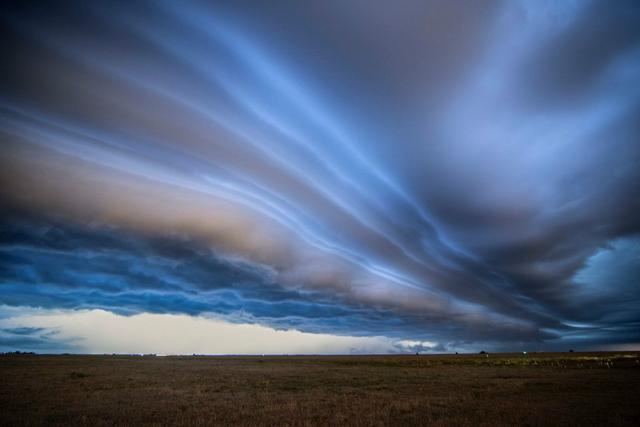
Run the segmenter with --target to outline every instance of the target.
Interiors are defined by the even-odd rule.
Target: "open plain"
[[[636,425],[640,417],[640,353],[536,353],[529,354],[361,356],[221,356],[164,357],[146,356],[0,355],[0,425],[276,425],[280,426],[307,425],[475,425],[594,425]]]

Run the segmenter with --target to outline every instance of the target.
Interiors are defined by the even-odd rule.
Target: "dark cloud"
[[[37,334],[44,331],[44,328],[34,327],[19,327],[15,328],[8,328],[2,329],[2,332],[14,335],[32,335]]]
[[[5,61],[0,71],[0,202],[9,207],[0,218],[2,304],[73,308],[103,308],[121,313],[217,313],[231,319],[306,330],[361,335],[379,335],[462,346],[480,341],[493,350],[531,343],[555,347],[638,341],[638,289],[633,256],[640,231],[640,88],[640,7],[633,1],[552,4],[492,1],[463,3],[407,1],[397,5],[355,1],[342,2],[245,4],[91,2],[8,4],[0,25]],[[601,253],[617,253],[598,263]]]
[[[49,308],[84,309],[104,309],[126,315],[142,312],[163,313],[184,313],[194,315],[213,313],[235,322],[257,322],[277,328],[296,328],[304,331],[362,335],[413,336],[444,337],[451,333],[473,339],[498,333],[502,336],[516,336],[528,340],[541,339],[540,331],[527,327],[490,327],[484,323],[474,324],[474,318],[448,319],[426,313],[418,315],[368,306],[324,292],[286,287],[274,281],[269,268],[237,259],[231,260],[214,252],[197,241],[169,235],[150,235],[106,225],[70,223],[57,218],[14,213],[4,212],[0,230],[0,268],[2,272],[0,304]]]
[[[554,104],[562,106],[573,106],[591,96],[598,85],[605,83],[602,79],[616,62],[624,59],[625,55],[633,54],[637,55],[640,47],[640,9],[635,1],[621,1],[613,5],[605,1],[593,1],[577,12],[575,17],[568,17],[569,22],[566,27],[555,36],[542,43],[524,62],[519,71],[520,79],[519,84],[523,91],[523,100],[540,108],[548,108]]]
[[[42,328],[38,327],[18,327],[16,328],[6,328],[0,329],[0,351],[4,352],[23,351],[30,351],[42,353],[53,352],[78,351],[80,348],[74,340],[57,336],[57,331],[53,329]]]

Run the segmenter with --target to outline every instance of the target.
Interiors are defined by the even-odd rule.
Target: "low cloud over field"
[[[4,350],[19,347],[42,352],[80,352],[84,353],[157,354],[311,354],[390,353],[394,346],[390,340],[380,337],[355,337],[305,333],[294,330],[278,330],[253,324],[240,324],[209,317],[195,317],[184,315],[152,314],[148,313],[124,316],[101,310],[72,310],[14,309],[0,306],[0,347]],[[13,325],[32,325],[17,327]]]

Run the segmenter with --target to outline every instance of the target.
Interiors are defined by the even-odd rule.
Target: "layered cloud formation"
[[[30,312],[27,307],[84,314],[106,309],[115,326],[120,316],[214,317],[229,324],[252,323],[261,327],[354,337],[386,337],[361,351],[487,349],[591,347],[640,344],[640,7],[634,2],[402,2],[398,4],[355,1],[235,5],[164,2],[73,2],[63,5],[10,5],[2,16],[3,60],[0,82],[0,304]],[[52,337],[12,311],[24,324],[9,324],[0,339]]]

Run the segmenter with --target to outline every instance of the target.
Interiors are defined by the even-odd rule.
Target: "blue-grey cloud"
[[[235,322],[259,322],[277,328],[294,328],[309,332],[327,332],[357,335],[371,335],[382,334],[393,337],[445,337],[455,331],[456,336],[470,339],[496,332],[478,331],[473,318],[470,323],[461,317],[456,324],[448,325],[449,320],[427,313],[419,314],[366,305],[328,292],[291,289],[276,282],[270,268],[236,258],[231,259],[215,252],[201,242],[172,235],[148,235],[100,224],[83,225],[49,217],[37,218],[25,213],[5,212],[0,235],[0,270],[2,274],[0,304],[49,308],[84,309],[104,309],[123,314],[146,312],[158,313],[215,314]],[[519,336],[535,340],[540,338],[539,331],[529,328],[513,328],[507,325],[498,328],[501,336]],[[444,335],[439,329],[447,329]]]
[[[43,353],[51,352],[76,351],[80,349],[74,339],[62,338],[58,336],[58,332],[54,329],[37,327],[17,327],[13,328],[0,328],[0,352],[25,351],[33,351]]]
[[[482,342],[499,348],[530,341],[556,349],[568,342],[580,344],[638,342],[638,292],[633,243],[640,232],[640,119],[640,8],[633,1],[564,3],[487,1],[464,4],[408,1],[397,5],[355,1],[295,5],[118,2],[9,4],[2,18],[4,67],[0,71],[0,200],[7,208],[2,214],[1,296],[3,304],[74,308],[103,308],[120,312],[212,313],[284,327],[355,335],[380,334],[424,342]],[[615,256],[601,256],[613,244]]]

